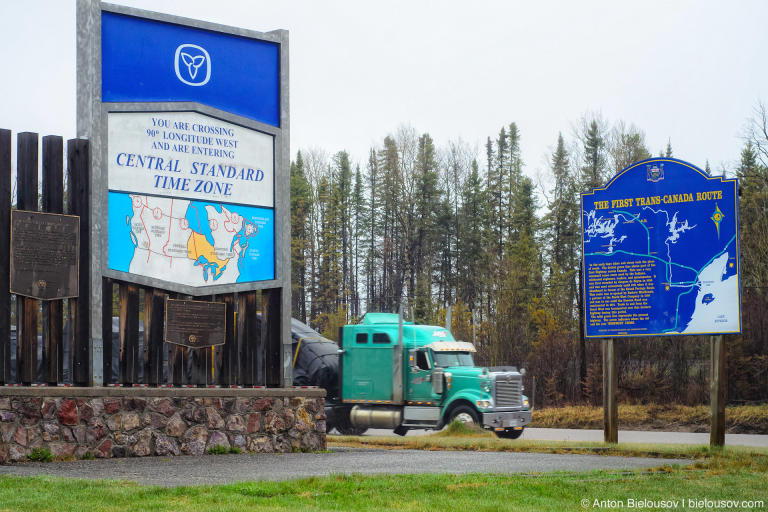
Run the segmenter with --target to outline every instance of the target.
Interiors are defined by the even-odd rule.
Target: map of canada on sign
[[[117,270],[192,286],[204,286],[274,279],[274,215],[271,209],[114,192],[109,192],[109,269]]]
[[[582,211],[586,336],[591,337],[633,336],[740,332],[739,262],[736,181],[711,176],[689,164],[675,159],[650,159],[633,165],[621,172],[604,187],[582,195]]]

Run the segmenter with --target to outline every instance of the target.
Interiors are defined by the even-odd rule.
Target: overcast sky
[[[300,148],[319,147],[331,153],[345,148],[363,165],[370,147],[404,123],[431,134],[439,145],[460,137],[481,149],[485,138],[514,120],[521,130],[523,155],[529,175],[541,170],[560,130],[567,136],[584,112],[599,112],[607,121],[623,120],[644,129],[650,151],[656,155],[670,139],[676,156],[703,167],[707,158],[715,170],[723,164],[731,168],[738,160],[745,123],[759,100],[768,101],[768,29],[768,2],[762,1],[575,1],[548,2],[514,1],[276,1],[116,0],[119,4],[262,31],[284,28],[290,30],[291,116],[291,154]],[[75,0],[1,0],[0,5],[0,42],[3,71],[0,76],[0,128],[74,137],[75,133]]]

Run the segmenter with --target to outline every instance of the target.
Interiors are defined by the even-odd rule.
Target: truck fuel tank
[[[402,409],[398,407],[371,407],[358,405],[353,407],[350,413],[350,421],[355,427],[366,428],[372,428],[393,429],[399,426],[402,422]]]

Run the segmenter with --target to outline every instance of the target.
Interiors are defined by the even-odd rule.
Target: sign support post
[[[615,349],[615,340],[612,338],[602,340],[603,374],[603,398],[604,420],[604,442],[609,443],[618,443],[618,420],[617,397],[618,380],[617,365],[617,359]]]
[[[710,440],[710,446],[723,446],[725,443],[725,411],[726,393],[725,348],[722,335],[710,336],[711,361],[710,376],[710,413],[711,417]]]

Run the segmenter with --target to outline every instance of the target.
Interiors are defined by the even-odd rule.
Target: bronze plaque
[[[225,343],[226,325],[226,304],[222,302],[210,302],[168,299],[166,302],[165,335],[166,342],[181,345],[192,348],[205,348]]]
[[[78,297],[79,220],[77,216],[15,210],[11,211],[10,293],[46,300]]]

